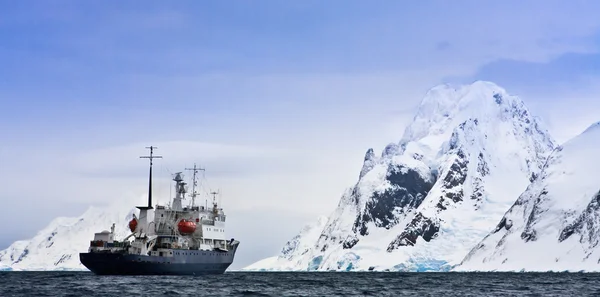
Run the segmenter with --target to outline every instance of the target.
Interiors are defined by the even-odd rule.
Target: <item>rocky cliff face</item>
[[[426,95],[413,121],[407,128],[401,140],[387,146],[379,157],[370,149],[366,152],[364,165],[355,186],[347,190],[310,251],[293,259],[297,270],[349,270],[386,269],[416,271],[427,270],[448,270],[460,262],[469,249],[489,232],[528,184],[538,176],[548,155],[555,147],[554,141],[521,100],[490,82],[476,82],[470,85],[455,88],[448,85],[435,86]]]
[[[600,271],[600,249],[597,245],[600,241],[600,180],[596,173],[600,165],[599,151],[600,143],[600,123],[592,126],[583,133],[556,149],[548,159],[540,176],[533,182],[499,221],[495,229],[473,248],[456,270],[511,271]]]

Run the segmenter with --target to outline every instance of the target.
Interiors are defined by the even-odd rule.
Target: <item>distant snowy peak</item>
[[[312,243],[316,241],[321,233],[324,227],[327,222],[327,216],[319,216],[317,220],[313,223],[307,225],[303,227],[297,235],[285,244],[279,256],[281,258],[287,259],[291,259],[296,256],[306,253],[312,247]]]
[[[87,251],[90,242],[93,238],[94,233],[109,229],[115,222],[115,232],[117,237],[124,237],[128,235],[127,222],[131,219],[134,209],[125,208],[117,209],[111,207],[105,208],[90,207],[81,217],[69,218],[60,217],[55,219],[45,228],[40,231],[30,240],[17,241],[6,249],[0,252],[0,267],[4,266],[14,270],[87,270],[79,261],[79,253]]]
[[[496,228],[471,250],[457,270],[544,271],[581,271],[600,271],[600,181],[597,174],[600,163],[598,147],[600,147],[600,122],[556,149],[549,158],[541,174],[526,190],[500,220]]]
[[[245,271],[259,271],[282,270],[297,270],[297,268],[300,264],[296,262],[309,252],[310,252],[321,233],[328,220],[327,216],[319,216],[316,221],[306,225],[299,231],[299,233],[286,243],[278,256],[266,258],[252,264],[242,269]]]

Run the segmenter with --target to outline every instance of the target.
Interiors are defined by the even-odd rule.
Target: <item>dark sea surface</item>
[[[291,273],[285,272],[228,272],[223,275],[201,276],[99,276],[86,272],[0,272],[0,296],[195,296],[443,296],[600,296],[600,274],[572,273],[398,273],[356,272]]]

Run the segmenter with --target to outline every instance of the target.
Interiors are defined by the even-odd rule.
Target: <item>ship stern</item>
[[[121,261],[122,255],[113,253],[92,253],[88,252],[79,254],[80,262],[88,269],[92,272],[99,275],[108,275],[121,274],[119,270],[119,264]]]

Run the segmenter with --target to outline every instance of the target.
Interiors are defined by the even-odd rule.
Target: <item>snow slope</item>
[[[600,185],[600,179],[597,173],[600,166],[600,123],[597,123],[578,136],[556,149],[548,160],[540,177],[531,184],[499,222],[495,229],[473,248],[456,270],[515,271],[600,271]]]
[[[269,268],[276,270],[400,270],[405,271],[448,270],[460,263],[466,253],[493,228],[515,199],[540,172],[546,158],[555,146],[554,141],[518,97],[509,95],[505,90],[492,83],[479,81],[469,85],[457,87],[442,85],[432,88],[425,96],[413,121],[407,128],[400,142],[388,145],[380,156],[376,156],[372,149],[368,149],[357,185],[347,190],[316,241],[304,243],[313,246],[308,252],[294,255],[283,265]]]
[[[316,221],[303,227],[297,235],[285,244],[282,250],[278,256],[271,257],[261,260],[242,269],[244,271],[259,271],[282,270],[292,270],[299,264],[295,262],[305,254],[309,252],[312,247],[312,243],[316,242],[327,221],[327,217],[321,215]]]
[[[79,262],[79,253],[87,251],[90,240],[93,240],[94,233],[109,229],[115,222],[115,231],[117,239],[129,235],[127,224],[136,209],[108,207],[104,208],[91,207],[82,216],[75,218],[66,218],[62,217],[54,219],[50,224],[30,240],[17,241],[6,249],[0,252],[0,269],[21,270],[88,270]]]

